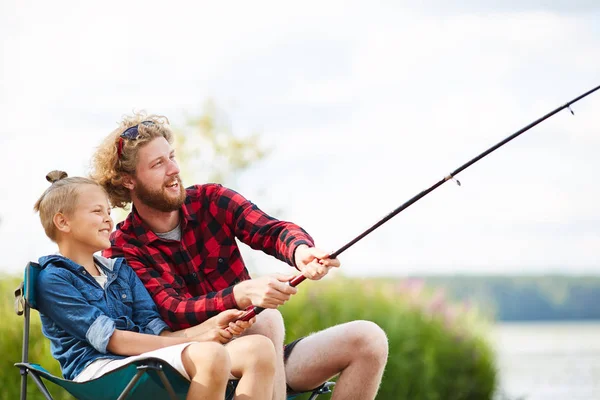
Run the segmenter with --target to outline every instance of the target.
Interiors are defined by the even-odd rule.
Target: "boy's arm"
[[[133,295],[133,300],[132,305],[133,309],[132,318],[134,323],[142,328],[142,332],[149,334],[160,335],[164,330],[168,330],[169,326],[163,321],[154,302],[146,289],[134,271],[124,262],[120,269],[126,276]]]
[[[115,329],[107,344],[107,348],[108,352],[119,355],[130,356],[139,355],[151,351],[178,344],[197,341],[193,338],[177,337],[139,333],[130,331]]]

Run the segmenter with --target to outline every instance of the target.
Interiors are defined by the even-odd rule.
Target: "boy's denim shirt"
[[[110,259],[94,256],[96,262],[108,276],[104,290],[97,282],[82,266],[61,255],[51,255],[39,258],[42,268],[35,287],[44,336],[50,338],[52,355],[59,361],[64,378],[72,380],[90,363],[100,358],[121,359],[126,357],[107,352],[107,345],[115,329],[158,335],[168,327],[161,319],[154,303],[147,291],[135,273],[125,262],[124,258]]]

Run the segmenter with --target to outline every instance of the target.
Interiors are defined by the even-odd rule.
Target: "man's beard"
[[[186,196],[186,192],[179,177],[176,177],[180,190],[179,196],[175,198],[172,197],[167,194],[165,186],[158,190],[153,190],[145,186],[139,182],[134,188],[134,192],[137,198],[145,205],[163,212],[170,212],[178,210],[184,203]]]

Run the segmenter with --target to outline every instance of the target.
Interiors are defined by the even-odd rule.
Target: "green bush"
[[[403,283],[337,278],[316,282],[306,282],[301,286],[298,294],[281,309],[286,321],[287,336],[290,340],[339,323],[360,319],[373,321],[383,328],[388,336],[390,353],[378,399],[421,399],[426,400],[491,399],[496,381],[494,361],[490,348],[483,339],[485,332],[474,311],[447,304],[440,292],[430,293],[423,289],[421,283],[408,281]],[[12,294],[21,279],[0,277],[2,323],[0,327],[0,351],[2,355],[0,368],[0,399],[19,399],[20,381],[19,370],[12,365],[21,359],[23,318],[14,313],[14,302]],[[43,337],[38,313],[33,310],[30,343],[30,361],[40,364],[56,375],[60,376],[59,364],[51,357],[49,341]],[[49,383],[48,387],[56,400],[72,399],[66,392]],[[28,379],[28,399],[44,399],[30,378]]]
[[[389,356],[382,383],[377,399],[403,400],[408,399],[441,400],[475,399],[479,400],[492,398],[496,382],[496,374],[492,350],[482,338],[484,331],[475,312],[446,302],[441,292],[430,293],[423,289],[420,282],[389,283],[364,280],[338,279],[317,282],[308,282],[299,288],[299,293],[281,309],[286,323],[288,341],[340,323],[358,319],[370,320],[382,327],[387,334],[389,342]]]

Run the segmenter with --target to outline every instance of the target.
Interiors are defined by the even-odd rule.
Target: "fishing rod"
[[[410,206],[448,181],[453,179],[460,187],[460,183],[455,176],[491,153],[537,125],[561,111],[568,108],[572,115],[575,115],[570,106],[589,95],[598,90],[600,86],[597,86],[548,113],[540,118],[519,130],[464,164],[427,189],[422,191],[404,203],[356,237],[337,250],[328,255],[326,258],[336,258],[345,251],[359,241],[392,218]],[[242,314],[238,320],[247,321],[264,310],[262,307],[255,306]],[[294,288],[307,278],[303,275],[298,275],[287,283]]]

